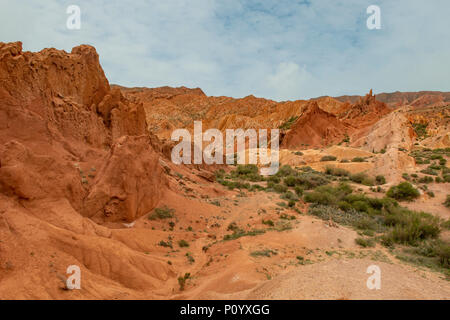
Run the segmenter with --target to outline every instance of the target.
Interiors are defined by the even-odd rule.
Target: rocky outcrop
[[[84,214],[98,221],[124,221],[131,222],[152,210],[158,202],[167,183],[163,176],[163,170],[158,160],[160,156],[152,149],[149,136],[123,136],[116,141],[103,166],[98,173],[93,185],[85,201]]]
[[[97,212],[103,210],[110,219],[129,221],[151,210],[158,201],[164,179],[158,164],[159,154],[149,140],[143,104],[130,101],[116,88],[111,89],[99,62],[99,57],[94,47],[83,45],[73,48],[71,53],[54,49],[45,49],[37,53],[23,52],[21,43],[0,43],[0,192],[24,200],[35,200],[45,198],[66,198],[76,210],[81,210],[85,216],[96,216]],[[104,169],[100,176],[84,172],[83,164],[88,169],[96,166]],[[113,199],[118,199],[123,205],[115,206]]]
[[[345,137],[349,129],[346,125],[339,120],[336,116],[321,109],[316,101],[311,101],[307,106],[305,111],[286,134],[283,139],[281,146],[282,148],[295,149],[303,149],[324,146],[342,141]]]

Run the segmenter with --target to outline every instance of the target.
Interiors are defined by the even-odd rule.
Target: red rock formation
[[[311,101],[307,106],[305,111],[299,119],[295,123],[287,133],[283,139],[281,147],[291,149],[309,148],[323,146],[333,143],[337,143],[343,140],[349,128],[332,114],[321,109],[316,101]]]
[[[85,201],[84,214],[98,221],[121,221],[125,220],[130,222],[152,210],[158,202],[164,189],[163,172],[158,160],[159,156],[150,146],[149,136],[123,136],[115,142],[108,156],[104,165],[98,173],[91,189]]]
[[[114,220],[130,220],[148,212],[156,205],[164,180],[158,161],[159,155],[153,148],[147,134],[145,114],[142,103],[131,102],[116,88],[111,90],[100,64],[98,55],[93,47],[84,45],[73,48],[71,53],[53,49],[45,49],[38,53],[23,52],[21,43],[0,43],[0,162],[0,192],[28,200],[47,198],[67,198],[75,209],[91,208],[95,211],[83,210],[84,215],[95,216],[99,210],[109,211],[110,199],[115,197],[124,202],[123,209],[114,215]],[[102,169],[102,175],[94,181],[84,172],[94,165]],[[82,205],[86,195],[88,204]],[[152,176],[148,177],[145,170],[151,172]],[[145,135],[139,138],[125,137]],[[108,151],[115,141],[114,147]],[[140,176],[149,178],[136,178]]]

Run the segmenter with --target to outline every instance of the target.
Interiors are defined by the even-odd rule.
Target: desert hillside
[[[87,45],[75,46],[70,53],[54,49],[44,49],[39,52],[24,52],[20,42],[0,43],[0,299],[437,299],[449,299],[450,292],[450,94],[437,92],[394,93],[390,94],[368,92],[366,96],[324,97],[315,99],[279,102],[250,95],[241,99],[208,96],[199,88],[129,88],[110,84],[103,71],[95,48]],[[261,176],[255,164],[209,165],[205,164],[177,165],[171,161],[171,133],[182,127],[193,132],[194,121],[202,121],[204,129],[280,129],[280,170],[273,176]],[[366,288],[367,268],[378,264],[383,274],[383,289],[373,291]],[[67,269],[71,264],[81,267],[81,290],[70,290],[66,287]]]

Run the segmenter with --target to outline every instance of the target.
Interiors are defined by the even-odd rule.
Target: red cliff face
[[[343,140],[349,128],[334,115],[321,109],[316,101],[311,101],[306,107],[305,111],[286,134],[282,142],[281,147],[291,149],[309,148],[321,146],[325,146],[332,143],[337,143]]]
[[[28,200],[41,199],[46,197],[67,198],[76,210],[85,208],[84,202],[87,194],[89,205],[105,213],[104,220],[110,219],[105,208],[110,201],[108,197],[117,198],[110,190],[115,185],[121,185],[125,189],[118,198],[125,203],[127,209],[114,216],[115,220],[130,220],[152,209],[156,204],[163,180],[162,173],[158,168],[158,154],[148,141],[147,127],[142,103],[131,102],[123,96],[119,89],[111,89],[99,62],[99,57],[94,47],[84,45],[73,48],[71,53],[54,49],[45,49],[37,53],[23,52],[21,42],[0,44],[0,192]],[[153,170],[154,178],[144,182],[134,181],[132,176],[119,174],[115,168],[123,166],[145,172],[144,167]],[[147,139],[137,139],[130,144],[125,140],[129,156],[119,157],[114,156],[119,148],[116,142],[125,136],[137,136],[146,135]],[[132,192],[124,186],[131,185],[143,196],[149,196],[146,201],[131,200]],[[100,185],[105,190],[101,201],[93,205],[92,201]],[[101,170],[102,176],[95,179],[91,170]],[[137,157],[134,153],[141,153],[149,156]],[[93,214],[82,211],[87,215]]]

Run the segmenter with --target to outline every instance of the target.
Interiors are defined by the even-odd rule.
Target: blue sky
[[[37,51],[49,46],[70,51],[72,47],[81,44],[90,44],[96,47],[109,82],[127,86],[176,86],[201,87],[207,95],[243,97],[251,94],[280,101],[310,98],[323,95],[364,94],[372,88],[377,92],[433,90],[450,91],[450,0],[344,0],[262,0],[188,0],[145,1],[141,0],[75,0],[63,1],[21,0],[0,0],[0,42],[22,41],[25,50]],[[66,8],[73,4],[81,7],[81,30],[66,29]],[[381,9],[381,30],[368,30],[366,26],[368,5],[378,5]]]

